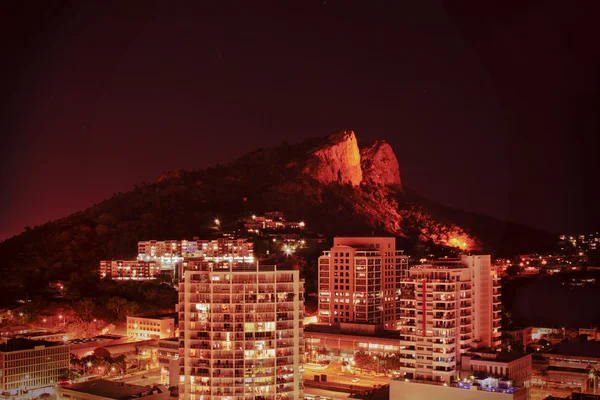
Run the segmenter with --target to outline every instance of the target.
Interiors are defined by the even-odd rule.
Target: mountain
[[[213,220],[217,217],[222,221],[223,229],[238,227],[239,221],[253,213],[280,210],[291,220],[305,220],[309,230],[329,235],[394,235],[400,238],[400,244],[409,251],[416,245],[447,246],[466,251],[486,251],[495,254],[506,254],[544,249],[556,242],[553,235],[488,217],[451,209],[421,198],[402,186],[399,163],[390,145],[380,140],[360,148],[354,131],[343,131],[326,138],[310,139],[297,144],[287,144],[254,151],[228,164],[195,171],[176,170],[165,173],[149,184],[143,184],[126,193],[118,193],[106,200],[87,209],[33,228],[0,243],[1,273],[10,278],[0,281],[0,289],[8,296],[23,296],[23,292],[34,293],[52,280],[84,279],[96,271],[99,260],[135,257],[138,241],[147,239],[188,238],[214,234]]]

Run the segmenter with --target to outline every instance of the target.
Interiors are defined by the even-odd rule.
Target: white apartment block
[[[408,257],[396,250],[395,237],[335,237],[332,249],[325,251],[318,261],[319,287],[319,304],[318,319],[319,323],[338,324],[344,322],[359,322],[381,324],[386,329],[395,330],[400,319],[400,308],[399,295],[400,279],[408,273]]]
[[[278,269],[274,266],[260,266],[256,264],[201,263],[185,271],[179,289],[180,369],[180,398],[192,400],[206,399],[217,400],[256,400],[303,399],[302,365],[304,352],[303,321],[304,281],[299,278],[299,271]]]
[[[69,370],[70,346],[60,342],[51,342],[40,340],[18,339],[12,339],[0,345],[0,397],[20,395],[39,388],[45,388],[57,385],[59,381]]]
[[[235,257],[253,257],[253,243],[243,238],[239,239],[221,238],[214,240],[202,240],[195,238],[192,240],[171,240],[159,241],[155,240],[143,241],[138,242],[138,258],[143,260],[162,259],[163,261],[172,258],[185,258],[189,257],[210,259],[224,256],[225,255]]]
[[[177,386],[179,385],[179,338],[174,337],[159,340],[158,347],[158,362],[161,369],[161,383],[168,387]]]
[[[153,279],[162,271],[159,263],[155,261],[127,260],[100,261],[99,271],[100,277],[116,280],[148,280]]]
[[[478,255],[474,256],[463,256],[459,259],[442,259],[431,264],[412,266],[407,277],[401,280],[401,322],[399,326],[401,337],[401,374],[409,379],[449,382],[451,377],[457,376],[462,354],[467,353],[470,348],[489,348],[498,349],[500,345],[500,285],[498,277],[491,267],[490,255]]]

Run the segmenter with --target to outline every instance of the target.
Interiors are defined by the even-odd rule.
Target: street
[[[327,375],[327,382],[340,383],[350,385],[357,387],[373,388],[374,385],[385,385],[389,384],[390,378],[386,376],[377,376],[361,374],[357,371],[354,373],[346,372],[342,372],[342,368],[341,364],[332,362],[330,365],[325,368],[320,367],[314,368],[310,365],[304,365],[304,380],[314,380],[314,375],[319,375],[323,374]],[[352,381],[358,377],[358,382],[354,382]]]

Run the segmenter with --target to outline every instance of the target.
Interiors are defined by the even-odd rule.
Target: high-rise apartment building
[[[318,262],[319,284],[319,301],[318,322],[334,324],[344,322],[360,322],[382,324],[385,329],[395,330],[400,319],[399,287],[401,278],[408,273],[408,258],[400,251],[396,251],[395,238],[389,237],[336,237],[330,251],[324,251]]]
[[[249,399],[271,400],[303,398],[302,366],[304,351],[303,326],[304,281],[299,278],[299,270],[281,270],[274,266],[260,266],[256,263],[234,264],[227,262],[211,263],[203,262],[188,266],[183,275],[179,290],[180,358],[180,397],[186,399],[238,400]]]
[[[401,280],[401,322],[400,326],[401,342],[401,374],[410,379],[428,380],[449,382],[451,377],[458,375],[457,365],[461,363],[461,356],[471,348],[498,348],[500,344],[500,286],[498,277],[491,267],[490,255],[477,255],[475,256],[463,256],[459,259],[443,259],[430,264],[413,266],[406,277]]]

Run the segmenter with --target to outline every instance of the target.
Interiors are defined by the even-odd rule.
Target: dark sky
[[[5,21],[1,28],[3,56],[0,164],[0,240],[30,227],[87,207],[143,181],[153,181],[163,170],[200,168],[226,162],[253,149],[328,134],[340,129],[355,129],[360,143],[382,138],[391,143],[399,159],[403,183],[421,195],[444,204],[557,232],[597,231],[600,227],[598,192],[599,35],[594,2],[515,2],[512,6],[500,2],[327,2],[245,2],[218,9],[210,2],[123,2],[88,4],[84,2],[19,2],[4,11]]]

